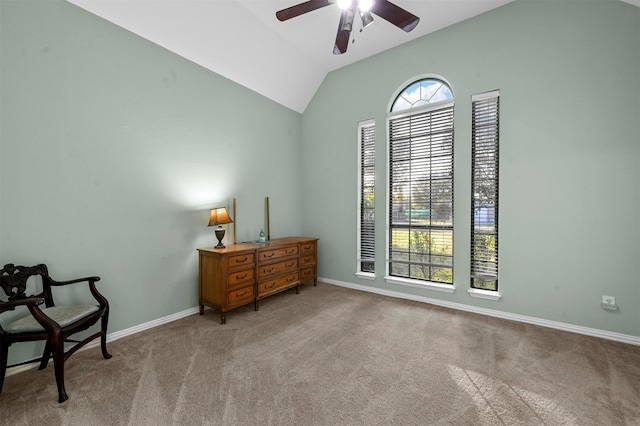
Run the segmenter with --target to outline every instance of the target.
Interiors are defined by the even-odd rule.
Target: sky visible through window
[[[431,104],[447,100],[452,100],[453,96],[448,85],[438,80],[432,79],[425,79],[414,83],[407,87],[396,99],[393,105],[391,112],[396,112]]]

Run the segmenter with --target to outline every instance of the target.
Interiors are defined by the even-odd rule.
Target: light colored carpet
[[[640,347],[391,298],[319,283],[317,287],[304,285],[297,296],[292,290],[264,300],[256,313],[250,305],[227,314],[227,325],[219,325],[219,314],[207,309],[204,316],[195,315],[107,344],[113,358],[105,361],[96,347],[76,354],[66,363],[66,388],[71,399],[58,405],[52,364],[44,371],[33,370],[7,377],[0,399],[0,422],[11,425],[439,425],[640,425]]]

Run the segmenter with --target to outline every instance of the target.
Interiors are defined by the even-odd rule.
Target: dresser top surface
[[[267,248],[277,247],[289,244],[294,244],[309,241],[317,241],[319,238],[292,236],[294,237],[288,237],[272,239],[265,243],[259,243],[255,241],[228,245],[224,248],[216,248],[212,247],[200,248],[197,250],[202,253],[215,254],[222,254],[237,253],[247,251],[252,251]]]

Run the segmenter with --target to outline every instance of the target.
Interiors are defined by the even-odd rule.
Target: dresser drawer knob
[[[241,259],[237,258],[235,259],[236,263],[243,263],[247,261],[249,259],[246,256],[245,257]]]
[[[275,254],[275,252],[271,252],[270,254],[265,254],[264,257],[266,258],[270,258],[274,256]]]
[[[243,279],[247,277],[247,273],[244,273],[242,276],[238,275],[236,275],[236,279]]]
[[[236,292],[236,297],[240,297],[245,295],[247,294],[247,290],[246,289],[241,293]]]

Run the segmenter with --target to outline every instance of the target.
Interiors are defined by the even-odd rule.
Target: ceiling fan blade
[[[348,10],[344,10],[341,15],[333,51],[334,55],[339,55],[345,53],[347,50],[351,32],[351,30],[347,30],[343,29],[347,14]]]
[[[304,2],[276,12],[276,16],[278,20],[283,21],[293,18],[312,11],[332,4],[330,0],[311,0]]]
[[[404,31],[409,32],[415,28],[419,22],[419,18],[416,16],[387,0],[375,0],[375,1],[370,11],[391,23]]]

